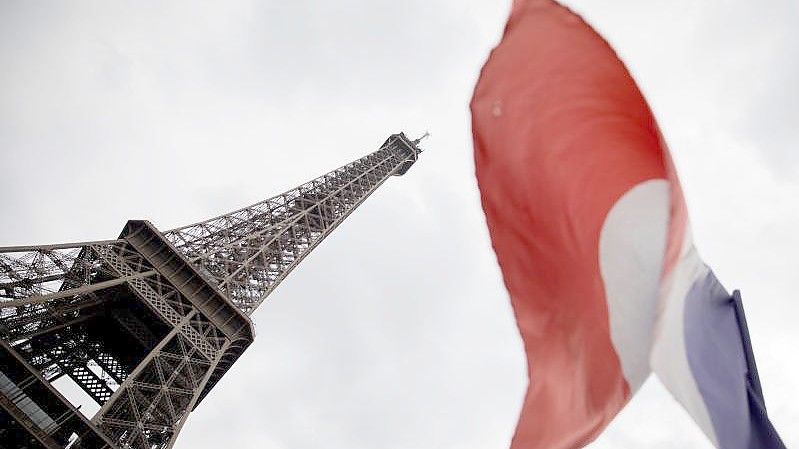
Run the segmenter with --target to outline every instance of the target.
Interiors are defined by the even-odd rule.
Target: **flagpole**
[[[747,367],[747,374],[751,387],[757,395],[765,413],[765,401],[763,395],[758,372],[753,351],[741,297],[740,290],[735,290],[732,295],[731,299],[734,306],[736,319],[740,330]]]

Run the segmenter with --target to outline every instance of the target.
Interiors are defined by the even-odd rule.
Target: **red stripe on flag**
[[[512,446],[516,449],[561,449],[581,447],[594,439],[631,396],[609,333],[608,312],[599,265],[599,234],[608,211],[626,191],[645,180],[666,178],[665,151],[654,118],[630,75],[605,41],[573,13],[552,1],[516,1],[502,40],[484,66],[471,103],[477,177],[491,238],[511,300],[528,359],[530,381]]]

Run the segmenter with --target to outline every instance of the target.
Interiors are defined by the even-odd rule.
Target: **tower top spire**
[[[413,141],[414,146],[415,145],[418,145],[422,140],[432,135],[428,132],[430,131],[425,131],[423,135]]]

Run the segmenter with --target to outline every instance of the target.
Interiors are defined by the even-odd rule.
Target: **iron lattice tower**
[[[254,336],[250,315],[295,266],[390,176],[404,174],[419,157],[419,142],[400,133],[391,136],[377,151],[279,195],[231,213],[161,233],[148,221],[130,220],[118,239],[70,244],[0,248],[0,449],[37,448],[71,448],[162,449],[171,447],[187,417],[250,344]],[[64,375],[68,377],[101,406],[92,419],[87,419],[51,385]]]

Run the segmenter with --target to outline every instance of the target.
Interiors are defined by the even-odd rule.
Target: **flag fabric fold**
[[[609,45],[581,18],[552,0],[515,0],[502,40],[484,65],[471,102],[476,172],[486,219],[528,358],[529,384],[512,444],[513,449],[562,449],[583,447],[598,435],[654,370],[718,448],[783,448],[764,413],[749,404],[762,404],[762,397],[751,396],[746,353],[747,338],[742,338],[733,301],[701,260],[692,243],[685,204],[676,172],[652,113],[631,76]]]

